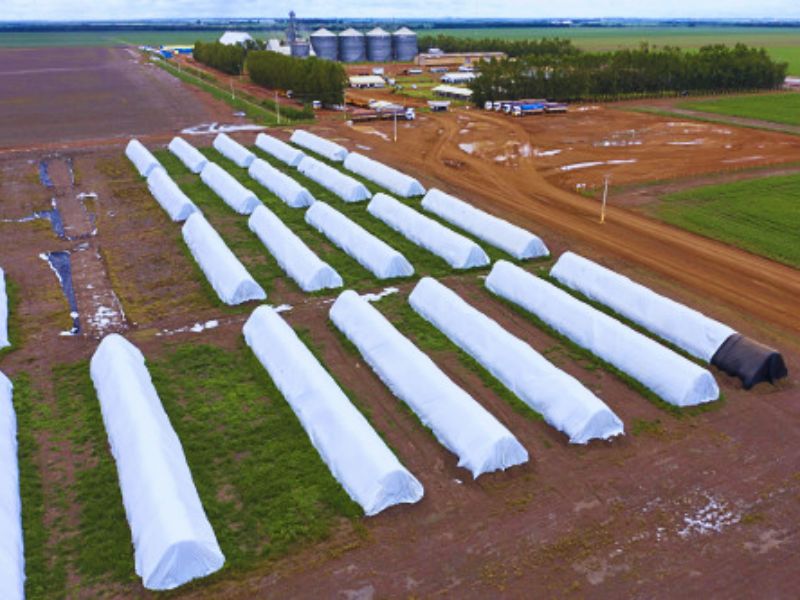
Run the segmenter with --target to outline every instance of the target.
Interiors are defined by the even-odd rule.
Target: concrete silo
[[[366,60],[366,48],[364,35],[360,32],[352,28],[349,28],[339,34],[339,61],[350,63],[357,62],[362,62]]]
[[[338,60],[338,47],[339,41],[335,34],[324,28],[321,28],[310,35],[311,44],[317,56],[321,58],[334,61]]]
[[[392,47],[392,35],[379,27],[377,27],[366,34],[366,48],[367,60],[373,62],[384,62],[391,61],[393,56]]]
[[[409,62],[414,60],[418,53],[417,34],[404,26],[393,33],[394,59],[403,62]]]
[[[304,58],[308,57],[310,52],[310,46],[308,41],[296,39],[296,40],[292,42],[290,46],[291,56],[295,57]]]

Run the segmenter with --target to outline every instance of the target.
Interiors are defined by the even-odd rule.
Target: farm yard
[[[800,139],[793,135],[627,111],[624,106],[579,105],[565,114],[518,119],[469,107],[400,124],[397,143],[392,143],[390,121],[358,126],[324,110],[313,125],[262,128],[202,91],[142,62],[118,58],[142,108],[118,122],[114,99],[100,100],[103,118],[92,124],[81,101],[49,117],[65,130],[47,136],[48,116],[26,130],[31,114],[3,112],[11,135],[0,140],[0,240],[9,300],[11,349],[0,350],[0,368],[14,383],[28,597],[150,596],[137,573],[115,461],[108,447],[106,404],[89,369],[100,338],[118,332],[140,350],[169,423],[178,436],[198,497],[226,563],[222,569],[171,594],[179,597],[456,596],[657,596],[667,580],[688,593],[790,595],[797,586],[791,558],[798,546],[798,397],[800,276],[794,258],[752,241],[755,196],[777,227],[793,208],[780,199],[794,191],[796,174],[772,181],[749,169],[793,170],[800,159]],[[336,443],[306,435],[314,423],[301,402],[338,393],[337,401],[375,432],[371,443],[396,459],[425,492],[371,516],[336,461]],[[698,321],[724,337],[704,357],[601,295],[571,280],[565,253],[572,251],[725,324]],[[452,414],[438,414],[408,382],[425,380],[462,389],[461,411],[479,410],[482,436],[494,422],[527,454],[482,472],[465,461],[476,445],[451,438]],[[780,351],[789,377],[747,387],[710,360],[731,331]],[[214,265],[212,245],[186,232],[203,218],[267,299],[226,304],[224,274]],[[279,229],[260,229],[276,221],[342,281],[308,292],[282,258]],[[558,306],[570,306],[659,360],[629,362],[611,347],[589,343],[575,320],[560,321]],[[519,376],[530,370],[555,381],[559,402],[603,415],[585,429],[558,414],[557,405]],[[635,201],[637,190],[714,174],[722,187],[683,191],[658,202]],[[366,253],[341,232],[384,243],[414,269],[381,275],[375,265],[383,246]],[[694,209],[705,224],[708,215],[732,209],[747,215],[748,230],[692,226]],[[70,314],[64,275],[55,276],[52,255],[69,252],[77,317]],[[177,134],[199,150],[198,164],[217,165],[217,180],[167,146]],[[432,361],[398,376],[397,365],[413,355],[396,331]],[[371,164],[351,160],[356,153],[401,171],[425,187],[421,190]],[[613,183],[605,223],[600,225],[598,198],[606,175]],[[499,351],[515,349],[504,361],[474,335],[485,327]],[[128,51],[99,49],[76,59],[76,64]],[[49,60],[43,51],[25,51],[24,68]],[[159,188],[141,172],[146,167],[175,183]],[[297,165],[287,164],[275,148],[307,154]],[[781,227],[774,246],[791,247],[792,231]],[[470,249],[469,264],[458,265],[451,249]],[[129,142],[135,136],[145,148],[132,163]],[[48,74],[33,72],[27,85],[37,90]],[[555,299],[550,308],[527,301],[541,294]],[[696,375],[695,395],[676,391]],[[300,132],[305,129],[345,149],[323,144]],[[256,143],[263,132],[287,145]],[[528,252],[518,253],[514,237],[523,236]]]

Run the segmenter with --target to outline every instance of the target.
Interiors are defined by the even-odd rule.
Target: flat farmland
[[[677,107],[703,112],[744,118],[761,120],[790,125],[800,125],[800,94],[795,92],[788,92],[779,94],[761,94],[734,96],[689,102],[677,103]]]

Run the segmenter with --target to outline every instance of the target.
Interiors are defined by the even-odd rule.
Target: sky
[[[213,17],[284,17],[293,8],[299,17],[424,18],[458,17],[471,18],[591,18],[608,17],[671,18],[737,18],[800,19],[800,0],[557,0],[464,0],[445,2],[432,2],[428,0],[117,0],[0,0],[0,20],[88,20]]]

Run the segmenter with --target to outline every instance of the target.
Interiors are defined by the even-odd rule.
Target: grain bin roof
[[[362,33],[352,28],[348,28],[340,33],[339,36],[342,37],[363,37]]]
[[[372,37],[384,37],[392,35],[390,33],[379,27],[376,27],[368,32],[366,35]]]
[[[332,33],[332,32],[325,28],[321,28],[316,31],[312,33],[310,37],[336,37],[336,34]]]
[[[406,27],[402,27],[395,31],[393,35],[400,36],[414,36],[417,34],[414,32]]]

